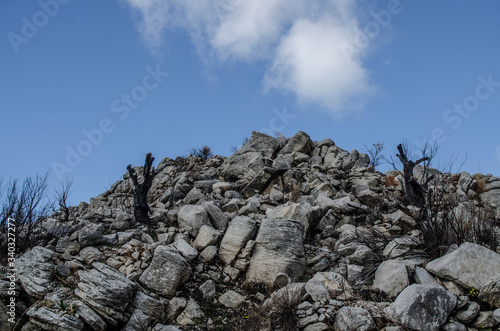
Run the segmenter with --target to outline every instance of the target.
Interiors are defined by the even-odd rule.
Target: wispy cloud
[[[370,47],[354,48],[347,58],[340,48],[342,44],[352,44],[359,30],[358,15],[354,0],[254,0],[250,1],[236,0],[124,0],[133,9],[137,26],[145,42],[153,51],[157,51],[163,43],[164,33],[177,29],[185,30],[189,35],[202,61],[207,67],[229,61],[252,62],[256,60],[264,60],[269,69],[263,79],[263,87],[265,91],[273,89],[293,93],[300,101],[321,107],[336,117],[341,117],[353,109],[361,108],[374,89],[370,82],[368,73],[363,63],[363,55]]]

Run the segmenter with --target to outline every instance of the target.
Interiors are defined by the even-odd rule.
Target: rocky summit
[[[500,324],[500,178],[490,175],[444,172],[417,165],[410,180],[397,170],[381,173],[374,169],[367,154],[340,149],[330,138],[315,142],[303,131],[289,138],[253,132],[248,141],[231,156],[164,158],[158,163],[148,196],[149,222],[141,222],[134,217],[134,182],[128,172],[107,191],[85,203],[70,208],[69,219],[56,212],[42,221],[41,232],[47,236],[46,245],[34,247],[15,259],[15,281],[4,272],[1,279],[0,329],[33,330],[304,330],[495,330]],[[418,206],[405,203],[405,180],[419,182],[424,191],[425,204]],[[16,324],[9,321],[10,301],[11,282],[15,283]],[[139,183],[142,179],[143,167],[134,167]]]

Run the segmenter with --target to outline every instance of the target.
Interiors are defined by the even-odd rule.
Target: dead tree
[[[137,221],[143,223],[148,224],[150,220],[149,217],[149,212],[150,208],[147,202],[147,196],[148,192],[152,185],[153,180],[156,175],[155,169],[152,166],[154,159],[151,153],[147,153],[145,161],[145,164],[143,168],[143,181],[139,184],[136,171],[132,168],[130,164],[127,167],[128,172],[133,182],[134,186],[134,215]]]
[[[429,157],[423,157],[415,162],[410,160],[408,160],[407,151],[400,143],[397,147],[399,153],[397,156],[403,165],[403,175],[405,187],[405,202],[414,206],[421,207],[425,205],[425,199],[424,190],[421,185],[417,182],[413,176],[413,171],[414,167],[422,162],[429,160]]]
[[[63,182],[62,181],[60,188],[56,191],[56,195],[57,203],[59,204],[61,212],[63,213],[63,221],[65,222],[69,222],[70,212],[68,205],[67,206],[67,201],[71,193],[71,189],[73,182],[73,180],[67,180]]]

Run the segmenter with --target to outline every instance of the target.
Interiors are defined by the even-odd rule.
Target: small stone
[[[219,302],[223,305],[228,308],[236,308],[240,305],[245,301],[245,298],[241,295],[233,290],[229,290],[219,297]]]
[[[208,280],[202,284],[199,288],[205,298],[209,298],[214,296],[216,291],[216,289],[215,282],[212,280]]]

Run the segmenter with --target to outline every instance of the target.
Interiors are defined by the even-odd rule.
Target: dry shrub
[[[298,304],[303,301],[303,297],[302,288],[297,284],[291,284],[276,291],[261,305],[252,311],[251,311],[247,322],[241,329],[251,331],[263,330],[290,331],[298,330],[297,325],[298,320],[295,314],[295,310]]]
[[[395,176],[386,176],[385,179],[385,186],[388,187],[395,187],[399,185],[399,183],[396,178]]]

